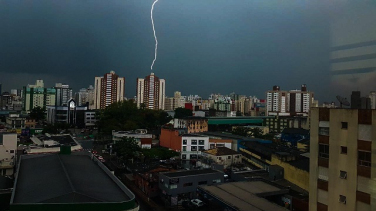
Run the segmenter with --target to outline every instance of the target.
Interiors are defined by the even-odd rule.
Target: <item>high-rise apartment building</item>
[[[91,84],[88,88],[83,88],[79,90],[80,91],[75,94],[76,103],[77,101],[78,105],[79,106],[83,106],[87,104],[88,104],[90,109],[92,109],[94,106],[94,88]]]
[[[124,92],[125,78],[123,77],[119,77],[114,71],[110,71],[110,73],[106,73],[103,77],[95,77],[94,102],[93,110],[94,109],[103,109],[115,102],[121,101],[124,100]]]
[[[137,78],[137,89],[136,87],[137,101],[136,99],[137,106],[139,109],[143,105],[145,108],[158,110],[159,109],[164,110],[165,108],[165,80],[163,79],[159,79],[159,77],[155,76],[154,73],[149,74],[151,75],[145,77],[144,79],[140,78]]]
[[[305,84],[303,84],[300,90],[281,91],[279,86],[273,86],[273,90],[266,93],[267,102],[266,103],[267,111],[267,115],[276,116],[290,116],[299,115],[308,116],[309,110],[312,105],[314,94],[315,93],[307,91],[307,88]]]
[[[46,106],[53,106],[55,105],[56,95],[56,90],[53,88],[44,88],[44,85],[43,80],[37,80],[35,85],[28,85],[23,87],[23,107],[24,111],[28,112],[32,109],[36,107],[39,107],[46,108]]]
[[[72,92],[72,88],[69,88],[69,85],[64,84],[60,83],[56,83],[54,88],[56,91],[55,107],[56,106],[66,106],[69,100],[71,100],[73,97]]]
[[[326,108],[311,108],[310,133],[310,166],[309,211],[317,210],[324,211],[339,210],[344,211],[351,210],[366,211],[376,210],[376,114],[376,110],[364,109],[348,109]]]

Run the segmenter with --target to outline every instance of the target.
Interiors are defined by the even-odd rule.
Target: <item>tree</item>
[[[192,114],[192,110],[184,108],[177,108],[176,107],[175,112],[174,118],[181,119],[186,117],[194,115]]]
[[[123,137],[125,138],[123,138],[115,143],[114,146],[114,150],[117,154],[117,155],[121,160],[125,161],[136,158],[141,149],[136,140],[133,138]]]
[[[248,136],[248,133],[249,129],[245,127],[239,126],[238,126],[234,129],[233,129],[232,133],[236,135],[244,136]]]
[[[45,120],[46,116],[45,117],[46,109],[38,106],[31,109],[30,114],[30,118],[34,119],[38,122],[42,120]]]
[[[138,109],[135,103],[129,100],[130,101],[124,101],[116,102],[107,107],[103,110],[97,113],[98,117],[97,125],[100,132],[105,135],[110,135],[113,129],[117,131],[123,130],[133,130],[142,128],[150,130],[157,130],[163,125],[169,122],[171,118],[165,111],[159,110],[152,110],[144,108],[142,109]]]
[[[263,132],[260,128],[256,127],[251,128],[249,130],[250,136],[254,137],[255,138],[263,138]]]

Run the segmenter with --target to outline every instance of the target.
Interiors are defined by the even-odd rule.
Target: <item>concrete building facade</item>
[[[376,157],[376,110],[354,109],[344,109],[314,108],[311,110],[310,167],[310,187],[309,191],[310,210],[376,210],[376,173],[375,169]]]
[[[16,160],[17,142],[17,134],[15,133],[0,133],[0,175],[7,176],[12,176],[13,174],[13,169],[15,165]]]
[[[115,102],[121,101],[124,100],[124,92],[125,78],[123,77],[119,77],[114,71],[110,71],[110,73],[106,73],[103,77],[95,77],[94,100],[94,104],[93,109],[104,109],[108,106]]]
[[[28,112],[34,108],[37,107],[46,108],[46,106],[54,106],[56,102],[56,90],[53,88],[44,88],[44,85],[43,80],[37,80],[35,85],[31,85],[25,86],[23,88],[24,97],[23,98],[23,107],[24,111]]]
[[[144,79],[141,78],[137,78],[137,84],[136,91],[137,99],[136,104],[137,102],[137,107],[139,108],[143,106],[148,109],[163,110],[165,109],[165,80],[158,77],[153,74],[155,73],[151,73],[148,77],[147,75]]]

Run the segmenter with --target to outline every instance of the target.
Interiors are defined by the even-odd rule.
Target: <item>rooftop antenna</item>
[[[340,104],[340,108],[342,108],[342,105],[346,106],[350,106],[350,104],[347,99],[338,95],[336,97]]]

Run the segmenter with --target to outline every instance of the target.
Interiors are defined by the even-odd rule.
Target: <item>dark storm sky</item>
[[[241,0],[161,0],[155,5],[154,18],[159,43],[157,60],[153,70],[158,77],[166,79],[166,94],[170,96],[179,89],[183,95],[196,94],[206,97],[211,93],[227,94],[232,92],[264,98],[265,92],[277,84],[287,90],[299,88],[304,82],[320,101],[334,99],[335,94],[330,91],[329,55],[330,39],[329,25],[326,13],[327,5],[317,5],[311,2],[317,1]],[[114,0],[104,1],[100,0],[80,1],[75,0],[55,1],[46,0],[32,1],[0,0],[0,81],[5,89],[20,88],[24,85],[34,83],[37,78],[44,79],[46,85],[51,86],[57,82],[67,83],[73,87],[74,91],[94,83],[94,78],[112,70],[126,79],[126,97],[133,97],[135,93],[136,78],[150,74],[150,67],[154,54],[154,40],[152,32],[150,17],[151,0]]]

